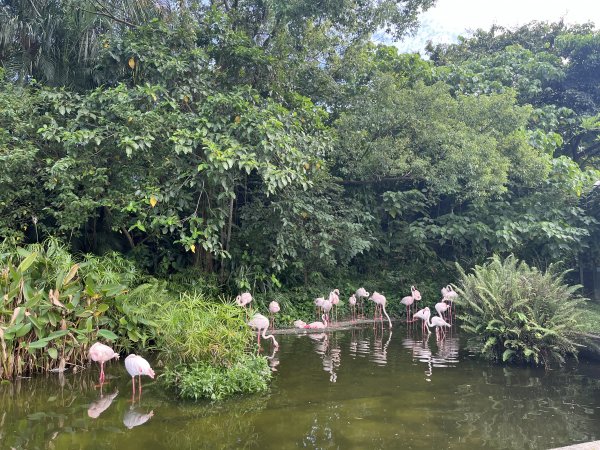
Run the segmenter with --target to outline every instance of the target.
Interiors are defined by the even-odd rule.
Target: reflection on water
[[[91,403],[90,404],[87,412],[89,417],[95,419],[99,417],[103,412],[109,408],[115,398],[118,394],[118,390],[111,394],[103,395],[102,390],[102,386],[100,386],[100,393],[99,398]]]
[[[144,413],[141,409],[137,408],[132,405],[125,413],[123,417],[123,424],[129,429],[146,423],[149,419],[153,417],[154,413],[153,411],[147,412],[149,413]]]
[[[462,449],[487,448],[544,449],[600,438],[600,365],[590,363],[549,371],[519,368],[505,368],[468,358],[460,348],[461,342],[453,327],[440,342],[410,324],[390,330],[370,326],[344,331],[281,336],[279,350],[267,356],[274,378],[271,390],[266,393],[231,399],[221,403],[179,401],[156,380],[144,385],[143,396],[132,403],[128,397],[118,393],[131,391],[131,380],[120,363],[110,365],[110,381],[99,388],[94,385],[98,375],[96,366],[77,374],[52,374],[0,385],[0,448],[31,449],[126,449],[267,448],[443,448]]]

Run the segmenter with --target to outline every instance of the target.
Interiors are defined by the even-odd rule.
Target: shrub
[[[167,367],[163,375],[164,379],[167,384],[175,387],[181,397],[196,400],[203,398],[214,400],[220,400],[226,397],[238,394],[253,393],[266,391],[271,377],[271,373],[266,358],[249,354],[245,354],[229,367],[217,367],[205,362],[178,365],[172,368]]]
[[[575,339],[579,327],[578,322],[582,313],[579,307],[584,301],[575,295],[580,286],[568,286],[563,281],[565,273],[559,273],[552,265],[545,273],[518,260],[512,255],[503,260],[494,255],[485,265],[475,267],[469,275],[459,266],[458,269],[461,276],[461,284],[457,290],[462,314],[458,316],[462,321],[461,327],[471,334],[481,353],[492,359],[513,362],[524,362],[547,365],[553,360],[562,363],[566,355],[577,355],[577,347]]]
[[[123,340],[114,332],[119,330],[120,323],[129,323],[121,308],[122,298],[127,295],[127,286],[122,283],[136,280],[138,276],[134,268],[122,258],[115,256],[74,258],[63,244],[53,238],[41,244],[33,244],[23,247],[16,247],[6,243],[0,244],[0,295],[2,299],[0,314],[0,378],[10,378],[37,371],[62,370],[69,365],[84,365],[87,361],[87,353],[90,343],[99,339],[112,341],[117,348],[127,345],[124,341],[141,338],[135,326]]]
[[[204,297],[203,293],[184,293],[177,297],[160,302],[154,302],[151,306],[146,304],[146,314],[151,314],[158,328],[156,340],[156,345],[161,354],[169,364],[190,363],[200,361],[206,362],[218,366],[228,366],[242,358],[251,340],[252,332],[245,322],[245,313],[241,308],[229,303],[212,301]]]

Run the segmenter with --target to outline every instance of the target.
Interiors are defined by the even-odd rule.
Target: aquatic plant
[[[175,387],[180,397],[197,400],[202,398],[214,400],[220,400],[227,397],[238,394],[254,393],[266,391],[271,377],[271,372],[266,359],[263,357],[250,354],[245,354],[229,367],[217,367],[205,362],[177,365],[172,368],[167,367],[162,376],[166,383]]]
[[[564,283],[565,272],[559,272],[553,265],[544,272],[521,261],[512,255],[503,260],[498,256],[491,257],[486,264],[474,268],[468,275],[461,266],[457,266],[461,277],[458,291],[459,296],[461,327],[471,334],[480,352],[490,358],[507,362],[524,362],[547,366],[553,361],[563,362],[567,355],[577,355],[577,334],[584,300],[575,294],[581,286],[570,286]]]

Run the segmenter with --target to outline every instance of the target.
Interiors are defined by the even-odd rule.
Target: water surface
[[[0,386],[0,448],[31,449],[145,449],[249,448],[278,449],[297,448],[516,449],[542,449],[600,439],[600,364],[586,362],[555,370],[508,368],[489,364],[467,355],[458,336],[450,335],[442,342],[436,342],[435,334],[424,340],[419,330],[396,327],[392,333],[368,325],[358,329],[317,334],[279,336],[280,348],[269,360],[275,376],[269,393],[237,398],[219,403],[180,401],[158,383],[145,377],[141,399],[131,402],[131,382],[121,362],[109,364],[107,370],[108,383],[101,390],[96,387],[98,368],[94,366],[77,374],[39,376]],[[271,347],[266,343],[265,352],[271,356]]]

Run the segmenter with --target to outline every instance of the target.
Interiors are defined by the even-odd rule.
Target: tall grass
[[[485,264],[474,268],[468,275],[462,267],[458,267],[461,278],[458,290],[462,322],[461,327],[472,335],[481,353],[492,359],[508,362],[523,362],[548,366],[553,360],[562,363],[567,355],[576,355],[578,350],[577,339],[584,300],[575,294],[581,287],[564,284],[564,274],[551,267],[544,272],[510,256],[503,260],[495,255]]]

